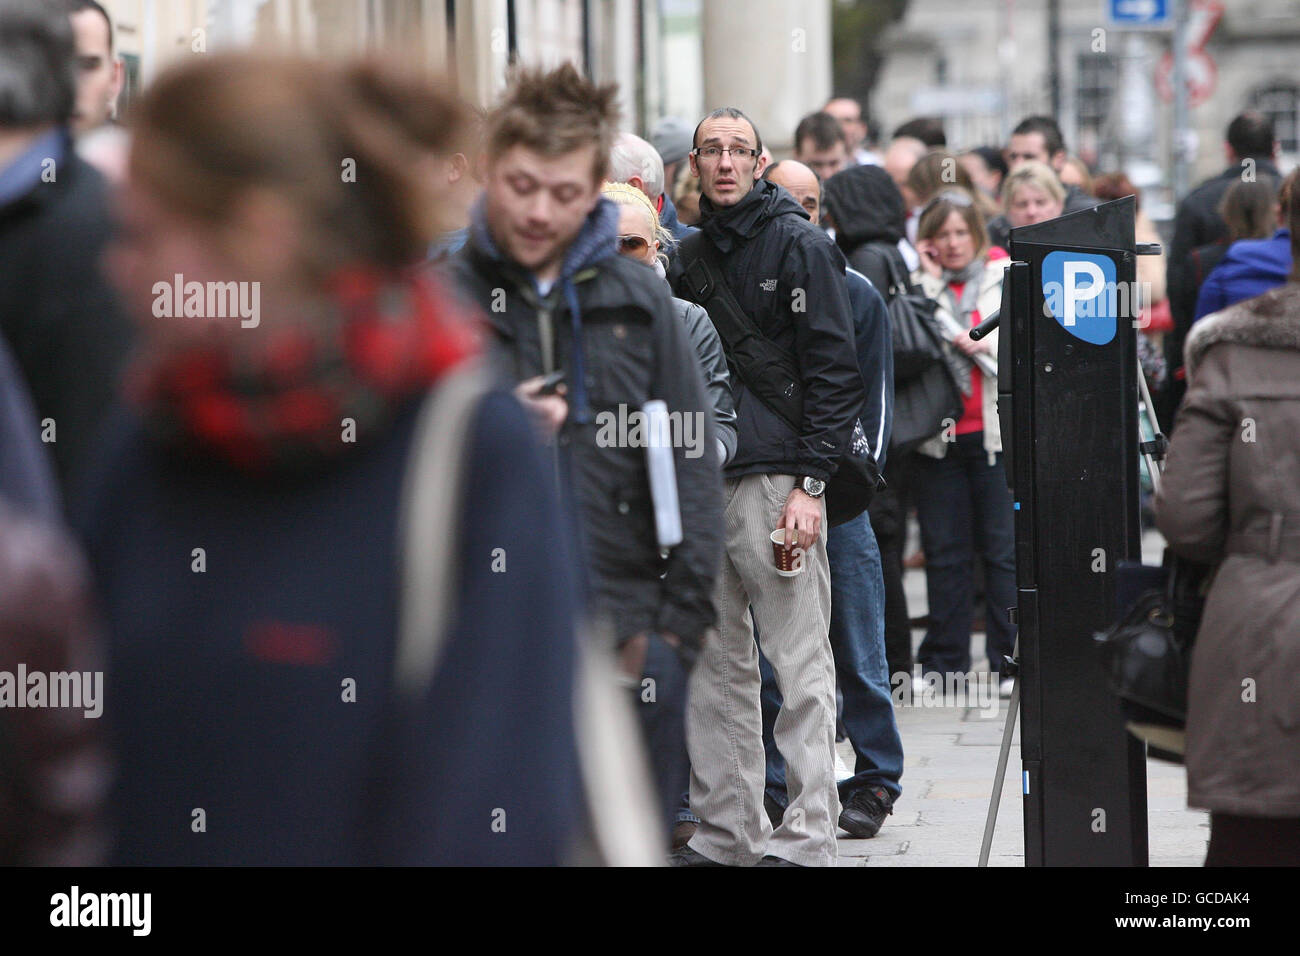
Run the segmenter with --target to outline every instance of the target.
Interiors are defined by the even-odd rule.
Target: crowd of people
[[[895,715],[898,689],[933,690],[933,675],[972,673],[972,630],[983,628],[988,676],[1011,695],[1016,579],[1013,519],[996,408],[998,336],[969,332],[999,308],[1010,231],[1136,192],[1121,171],[1092,171],[1070,155],[1051,117],[1026,117],[1004,144],[949,150],[940,119],[917,117],[876,145],[857,101],[839,96],[797,123],[791,158],[774,159],[749,115],[732,105],[656,123],[647,140],[619,129],[618,87],[594,83],[573,67],[516,70],[499,102],[480,113],[425,76],[394,65],[248,53],[197,56],[159,75],[119,125],[110,118],[122,80],[109,17],[94,0],[0,0],[0,671],[104,672],[104,728],[63,705],[0,710],[0,861],[205,864],[633,862],[699,866],[831,866],[839,832],[873,838],[902,798],[903,748]],[[1143,258],[1143,366],[1163,402],[1174,408],[1191,369],[1196,424],[1175,437],[1174,469],[1227,413],[1240,384],[1202,317],[1294,280],[1289,231],[1295,175],[1279,180],[1268,121],[1245,113],[1228,130],[1229,169],[1183,202],[1168,260]],[[1300,816],[1293,774],[1218,803],[1218,749],[1204,742],[1189,761],[1194,801],[1239,818]],[[1170,481],[1158,512],[1174,546],[1212,552],[1222,499]],[[909,566],[924,566],[928,609],[916,654],[902,577]],[[912,314],[940,333],[930,360],[898,351],[897,325]],[[1295,760],[1295,723],[1283,720],[1271,753]],[[1293,353],[1271,359],[1283,391]],[[854,767],[838,766],[837,738],[852,745]],[[1285,289],[1254,309],[1290,309]],[[1279,494],[1263,473],[1245,493]],[[921,549],[905,556],[913,511]],[[1193,481],[1212,479],[1205,450]]]

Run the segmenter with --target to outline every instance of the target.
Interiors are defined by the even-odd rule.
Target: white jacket
[[[994,454],[1002,451],[999,420],[997,414],[997,378],[982,371],[982,390],[983,442],[992,464]],[[1004,257],[987,263],[983,272],[976,307],[982,319],[989,317],[1000,309],[1003,277],[1010,260]],[[918,269],[912,277],[926,295],[939,303],[937,311],[952,317],[948,296],[944,294],[944,280]],[[949,427],[918,447],[920,453],[936,458],[944,458],[953,437]],[[994,330],[986,338],[991,350],[990,354],[996,358],[999,341],[999,330]],[[966,326],[968,322],[957,319],[958,324]],[[953,349],[946,342],[944,348]],[[945,442],[945,431],[949,437]]]

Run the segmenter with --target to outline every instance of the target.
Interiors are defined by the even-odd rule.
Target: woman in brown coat
[[[1176,552],[1192,560],[1219,564],[1208,597],[1192,661],[1187,727],[1188,803],[1211,811],[1211,836],[1206,865],[1294,865],[1300,862],[1300,268],[1294,266],[1288,284],[1199,321],[1185,343],[1189,386],[1174,435],[1156,508],[1158,527]],[[1300,264],[1299,222],[1291,222],[1293,261]]]

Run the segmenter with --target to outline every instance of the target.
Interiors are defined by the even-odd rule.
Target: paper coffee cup
[[[793,531],[788,532],[784,529],[777,529],[770,533],[770,539],[772,543],[774,564],[778,574],[785,577],[792,577],[798,575],[803,569],[804,550],[798,547],[793,543],[797,538],[797,533]],[[787,545],[786,540],[787,532],[791,543]]]

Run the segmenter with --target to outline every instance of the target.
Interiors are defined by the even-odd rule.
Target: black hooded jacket
[[[886,299],[890,285],[886,256],[894,256],[901,264],[901,253],[897,253],[897,243],[906,236],[906,209],[902,195],[887,172],[879,166],[855,166],[844,170],[827,179],[823,188],[825,209],[834,221],[836,242],[853,268],[867,276]],[[903,275],[907,274],[906,266],[902,265]]]
[[[557,437],[556,453],[580,519],[580,536],[590,572],[589,601],[596,613],[612,618],[617,641],[648,630],[671,632],[695,647],[715,620],[713,588],[721,551],[721,498],[713,412],[685,324],[676,317],[668,290],[650,268],[617,254],[617,206],[602,198],[567,253],[561,279],[543,296],[531,274],[499,250],[489,235],[482,200],[474,209],[469,241],[446,265],[460,289],[483,308],[497,345],[496,357],[508,378],[519,381],[557,369],[566,370],[571,413]],[[651,399],[661,399],[682,428],[674,431],[674,463],[684,539],[663,561],[658,548],[643,432],[628,419]],[[555,354],[549,365],[544,357],[543,328]]]
[[[804,421],[798,434],[749,392],[733,366],[731,370],[737,420],[737,451],[724,473],[729,479],[751,474],[783,474],[828,479],[834,472],[866,399],[856,355],[843,256],[787,191],[762,179],[734,206],[717,208],[705,197],[701,197],[701,229],[721,254],[724,276],[741,308],[752,318],[764,336],[796,358],[804,384]],[[680,255],[673,263],[670,279],[677,295],[690,300]]]

